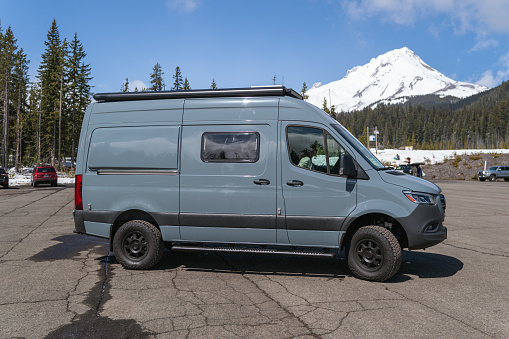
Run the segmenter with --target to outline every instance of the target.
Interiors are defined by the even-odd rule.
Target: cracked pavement
[[[25,187],[0,190],[0,338],[214,338],[335,338],[339,337],[444,338],[509,338],[509,271],[507,267],[509,263],[509,182],[488,183],[451,181],[438,183],[444,191],[448,203],[445,223],[449,231],[448,240],[425,251],[404,251],[401,269],[392,279],[381,284],[359,280],[351,276],[344,259],[319,259],[237,254],[175,253],[166,252],[162,261],[153,269],[146,271],[127,271],[118,264],[105,239],[73,234],[73,186],[31,188]]]

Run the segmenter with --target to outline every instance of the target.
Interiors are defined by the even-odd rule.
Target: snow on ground
[[[469,155],[479,153],[509,153],[509,149],[474,149],[452,150],[403,150],[391,149],[379,150],[375,154],[375,149],[371,149],[372,152],[378,159],[386,164],[397,165],[407,163],[406,157],[410,157],[410,162],[421,162],[434,164],[443,162],[446,159],[454,158],[455,155]],[[9,171],[9,186],[30,185],[30,175],[24,175],[20,173],[16,173],[12,167]],[[70,184],[74,183],[74,177],[68,177],[66,173],[58,172],[58,184]],[[393,159],[398,155],[399,155],[400,160]]]
[[[8,170],[9,176],[9,186],[31,185],[30,184],[31,180],[31,176],[29,175],[24,175],[20,173],[15,172],[14,168],[12,168]],[[67,184],[74,183],[74,177],[69,177],[66,173],[62,172],[57,172],[57,184]]]
[[[391,149],[379,150],[376,154],[374,149],[371,149],[372,153],[381,161],[387,164],[397,165],[407,163],[406,158],[410,157],[412,163],[417,162],[423,162],[428,163],[428,159],[431,164],[441,163],[446,159],[454,158],[455,155],[469,155],[479,153],[509,153],[509,149],[474,149],[452,150],[403,150]],[[400,160],[394,160],[399,154]]]

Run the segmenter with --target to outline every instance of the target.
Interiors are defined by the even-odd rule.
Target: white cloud
[[[438,14],[443,14],[449,16],[452,25],[457,34],[463,34],[469,31],[474,32],[481,36],[492,33],[498,33],[509,34],[509,1],[505,0],[429,0],[425,1],[421,0],[343,0],[343,6],[353,19],[360,19],[364,17],[380,16],[383,22],[392,22],[399,25],[413,25],[418,19]]]
[[[140,80],[132,80],[134,81],[130,81],[129,86],[129,90],[130,92],[134,92],[135,88],[137,88],[139,92],[140,91],[143,89],[148,89],[148,86]]]
[[[487,49],[498,46],[498,41],[494,39],[478,39],[478,40],[476,44],[470,51],[473,52],[481,50]]]
[[[503,82],[509,79],[509,52],[502,56],[499,60],[497,64],[499,66],[498,70],[488,70],[483,73],[481,77],[476,83],[477,84],[489,87],[491,88],[497,86]]]
[[[199,6],[201,1],[199,0],[167,0],[166,3],[168,9],[173,12],[184,13],[189,13],[193,11]]]

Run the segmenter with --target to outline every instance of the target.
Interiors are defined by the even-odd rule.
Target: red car
[[[50,184],[54,187],[57,186],[57,174],[55,168],[52,166],[38,166],[40,167],[36,167],[32,173],[31,180],[31,185],[35,187],[40,184]]]

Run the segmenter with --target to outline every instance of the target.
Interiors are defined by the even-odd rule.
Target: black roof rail
[[[217,89],[189,90],[169,91],[132,92],[98,93],[93,95],[94,99],[99,102],[133,101],[140,100],[172,99],[177,98],[197,98],[220,97],[243,97],[247,96],[251,97],[258,96],[288,96],[302,100],[302,96],[291,88],[287,88],[283,86],[259,86],[261,87],[241,88]]]

